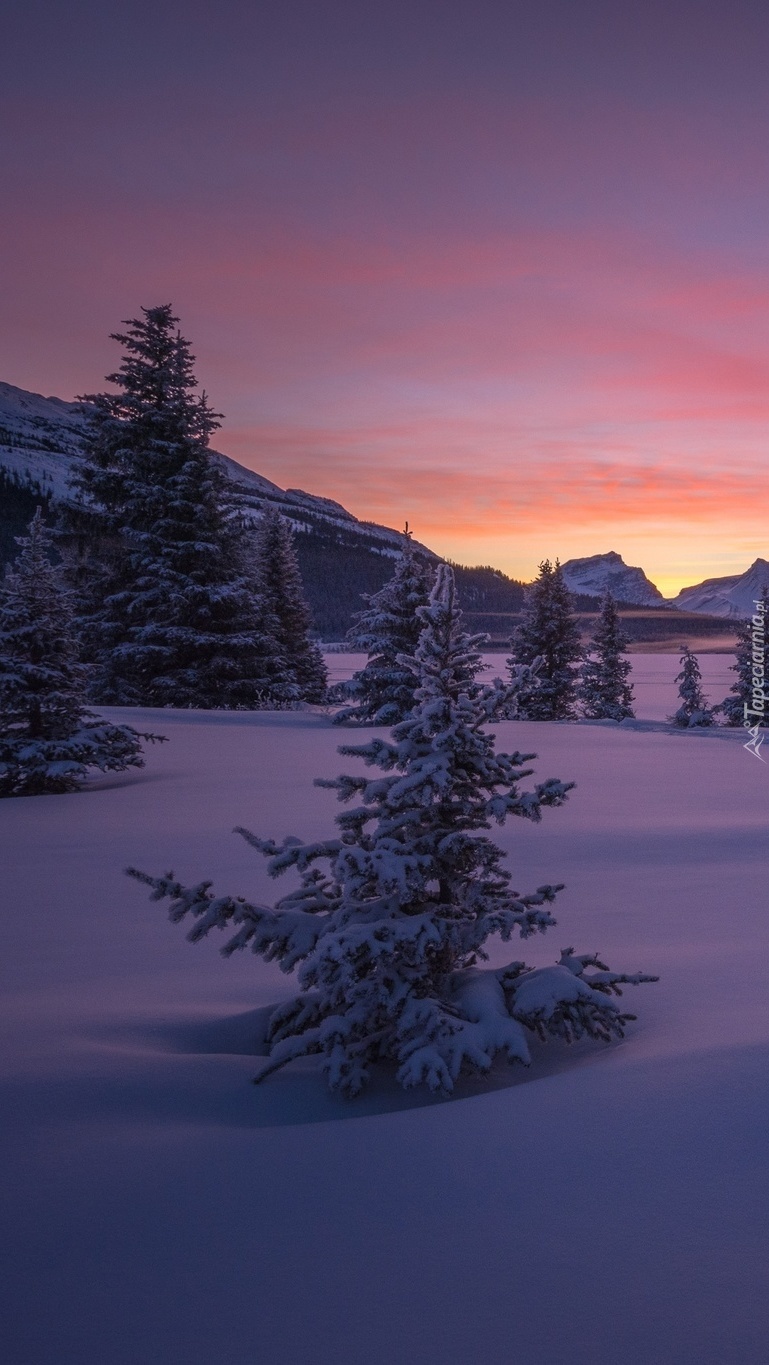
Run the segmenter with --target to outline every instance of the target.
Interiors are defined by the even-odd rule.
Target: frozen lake
[[[680,670],[679,657],[676,653],[639,653],[629,655],[633,667],[632,680],[636,697],[636,714],[641,719],[664,720],[677,709],[677,688],[675,679]],[[734,656],[727,653],[703,653],[697,655],[703,676],[704,691],[712,703],[720,701],[727,695],[734,680],[734,674],[729,671]],[[365,665],[367,655],[361,654],[329,653],[324,656],[332,682],[346,680]],[[483,655],[489,679],[495,676],[505,676],[505,654],[495,653]]]

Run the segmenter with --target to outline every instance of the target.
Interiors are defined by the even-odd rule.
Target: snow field
[[[121,870],[127,863],[271,900],[287,883],[270,884],[260,858],[229,830],[241,823],[262,834],[324,837],[339,806],[311,782],[354,766],[334,752],[348,737],[319,713],[108,712],[110,719],[167,734],[171,742],[149,750],[145,770],[94,779],[81,794],[6,800],[0,806],[5,921],[2,1169],[5,1359],[13,1365],[471,1365],[490,1359],[513,1365],[757,1365],[768,1357],[769,1046],[767,893],[769,770],[741,748],[741,732],[672,733],[652,725],[674,710],[676,657],[635,655],[639,729],[603,724],[497,724],[500,748],[538,751],[536,777],[578,781],[564,809],[544,812],[540,826],[516,819],[492,835],[508,849],[519,890],[562,879],[557,928],[520,948],[529,962],[550,963],[564,946],[600,951],[616,970],[660,972],[661,982],[629,990],[622,999],[639,1017],[622,1045],[538,1046],[531,1071],[500,1066],[489,1079],[465,1083],[450,1101],[402,1092],[386,1079],[352,1103],[328,1096],[311,1062],[293,1065],[257,1088],[250,1085],[264,1007],[291,993],[291,980],[249,954],[221,960],[213,940],[194,946]],[[719,701],[731,681],[728,656],[701,656],[706,692]]]

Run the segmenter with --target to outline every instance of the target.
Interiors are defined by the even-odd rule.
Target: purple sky
[[[0,379],[64,398],[98,387],[117,355],[106,335],[141,305],[172,301],[198,356],[198,375],[226,420],[217,445],[278,482],[338,498],[358,515],[412,527],[433,548],[467,562],[490,562],[529,578],[541,558],[618,550],[667,590],[769,555],[769,234],[769,8],[765,4],[484,3],[130,3],[7,3],[3,6],[2,178]]]

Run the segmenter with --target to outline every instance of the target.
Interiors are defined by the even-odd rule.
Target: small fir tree
[[[52,537],[38,508],[26,537],[16,538],[21,550],[15,565],[7,570],[0,596],[0,796],[71,792],[79,786],[91,767],[108,772],[143,766],[140,740],[159,737],[139,734],[133,729],[99,720],[85,707],[85,670],[78,662],[69,597],[51,560]]]
[[[418,609],[423,628],[412,664],[418,683],[414,713],[394,727],[392,739],[339,749],[380,772],[320,781],[353,806],[337,817],[338,837],[309,845],[289,837],[282,845],[239,831],[268,861],[271,875],[297,868],[302,885],[270,908],[227,896],[214,898],[208,881],[188,889],[172,878],[130,873],[153,888],[153,899],[171,898],[171,919],[194,918],[189,938],[198,940],[215,928],[235,928],[224,954],[246,947],[298,974],[302,993],[273,1013],[269,1030],[271,1050],[258,1081],[298,1057],[319,1054],[331,1088],[357,1095],[377,1062],[393,1063],[400,1083],[450,1092],[462,1071],[488,1071],[497,1053],[528,1065],[528,1035],[608,1039],[622,1035],[627,1019],[612,999],[624,983],[655,979],[612,973],[593,955],[578,957],[569,948],[554,967],[534,970],[518,960],[498,969],[478,969],[488,938],[541,933],[554,923],[550,906],[560,886],[544,885],[528,896],[513,891],[503,852],[484,832],[512,815],[538,821],[543,807],[561,805],[571,785],[551,779],[526,792],[518,789],[532,755],[497,753],[484,724],[495,703],[475,679],[480,666],[477,642],[462,632],[451,568],[441,565],[429,605]]]
[[[602,601],[600,614],[595,634],[588,648],[588,655],[583,665],[578,695],[586,717],[593,719],[612,719],[618,721],[633,717],[633,691],[629,679],[633,664],[624,656],[630,640],[622,628],[615,600],[607,589]]]
[[[262,628],[266,636],[274,641],[275,679],[272,690],[287,701],[296,700],[319,703],[324,700],[328,684],[327,671],[321,650],[311,636],[312,618],[305,597],[289,524],[274,507],[264,510],[257,532],[257,573]]]
[[[754,661],[754,622],[750,618],[738,624],[734,664],[729,667],[737,676],[728,696],[715,710],[723,713],[725,725],[734,727],[761,722],[757,715],[746,715],[746,707],[751,709],[753,693]],[[756,609],[756,618],[762,622],[763,652],[764,657],[762,661],[765,678],[769,673],[769,588],[764,588],[760,599],[761,607]]]
[[[417,681],[413,670],[404,659],[414,654],[422,627],[417,610],[428,603],[435,570],[415,552],[408,523],[403,534],[403,542],[393,575],[378,592],[364,597],[367,607],[355,617],[347,638],[352,649],[366,652],[369,656],[365,667],[354,675],[346,689],[355,701],[335,715],[335,724],[351,720],[363,724],[391,726],[406,718],[414,708]]]
[[[529,686],[520,695],[520,718],[531,720],[574,719],[579,675],[579,664],[584,656],[578,627],[572,612],[571,599],[559,561],[553,565],[547,560],[540,565],[539,576],[527,591],[524,608],[524,619],[515,631],[509,667],[537,665],[535,674]]]
[[[126,351],[119,370],[107,378],[119,391],[86,396],[88,423],[86,455],[76,481],[79,503],[66,514],[73,580],[78,590],[81,624],[92,672],[92,696],[102,702],[185,707],[253,707],[263,701],[273,677],[274,645],[260,629],[254,584],[246,568],[242,529],[227,504],[223,474],[207,445],[219,422],[204,394],[197,397],[192,355],[170,306],[145,309],[114,337]]]
[[[702,689],[702,678],[697,656],[692,653],[687,646],[683,646],[680,661],[682,668],[675,680],[679,685],[678,692],[681,704],[673,716],[668,719],[681,728],[693,728],[713,725],[713,713],[708,705]]]

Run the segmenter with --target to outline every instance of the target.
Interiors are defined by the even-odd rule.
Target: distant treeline
[[[304,587],[318,635],[326,641],[342,640],[350,627],[354,614],[361,610],[364,595],[378,592],[392,575],[394,568],[393,558],[352,542],[352,536],[342,541],[314,531],[295,535],[295,546]],[[490,567],[467,568],[453,565],[463,609],[468,612],[518,612],[523,604],[524,584],[506,577],[501,572]]]
[[[339,538],[321,531],[319,525],[308,532],[298,532],[295,536],[295,546],[304,588],[312,612],[315,631],[322,640],[342,640],[350,627],[353,616],[363,607],[363,595],[376,593],[392,575],[395,561],[391,556],[383,555],[351,534]],[[37,506],[42,505],[45,520],[52,523],[55,514],[50,495],[35,484],[24,482],[0,467],[0,576],[6,564],[14,560],[17,553],[16,537],[25,534]],[[467,611],[518,612],[523,604],[524,585],[489,567],[468,568],[454,566],[463,606]]]
[[[315,631],[322,641],[343,641],[355,614],[361,610],[364,595],[378,592],[393,573],[395,561],[349,535],[339,538],[321,531],[319,525],[308,532],[297,532],[295,546],[305,593],[311,609]],[[489,634],[493,645],[506,647],[520,621],[526,585],[489,566],[471,567],[453,566],[468,629]],[[733,636],[735,620],[681,612],[671,608],[645,608],[625,603],[620,605],[623,625],[632,642],[676,640],[685,633],[703,636]],[[47,522],[54,520],[50,494],[0,468],[0,573],[17,552],[15,537],[25,534],[36,507],[41,504]],[[587,638],[594,625],[598,607],[597,600],[584,595],[573,596],[581,633]]]
[[[629,604],[621,604],[619,613],[623,629],[632,643],[679,642],[688,637],[733,637],[738,623],[732,618],[721,618],[669,608],[645,608]],[[522,613],[466,612],[468,629],[489,634],[492,646],[507,647],[515,629],[523,619]],[[586,641],[591,636],[598,619],[598,610],[589,611],[577,610],[575,614],[580,633]]]

